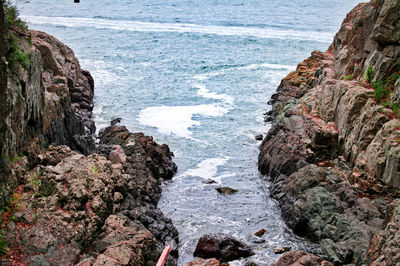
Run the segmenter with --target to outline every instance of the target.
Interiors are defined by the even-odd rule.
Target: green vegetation
[[[350,75],[352,74],[348,75],[345,77],[344,78],[345,81],[350,80],[352,79],[352,75]]]
[[[38,175],[40,174],[36,175],[31,179],[31,183],[36,187],[34,188],[38,188],[40,183],[40,175]]]
[[[23,31],[26,31],[28,28],[25,22],[19,18],[19,13],[17,9],[14,5],[11,4],[9,0],[1,0],[4,6],[5,15],[8,28],[16,28]]]
[[[374,78],[375,74],[373,70],[372,66],[368,66],[368,67],[365,74],[367,82],[370,83],[371,83]]]
[[[7,54],[7,60],[10,65],[14,66],[17,64],[21,65],[23,68],[27,69],[31,64],[29,59],[29,55],[20,48],[18,40],[16,36],[10,31],[8,35],[8,39],[9,47]],[[8,29],[12,29],[15,32],[20,32],[24,33],[28,29],[26,23],[19,18],[19,13],[15,6],[12,5],[9,0],[0,0],[4,6],[5,15],[6,17],[6,21]],[[29,37],[28,40],[29,43]]]
[[[96,166],[93,166],[93,170],[94,174],[97,174],[95,175],[99,174],[99,171]]]
[[[400,103],[396,102],[392,99],[392,93],[394,90],[396,81],[400,78],[400,59],[394,66],[394,70],[386,79],[382,80],[378,79],[374,82],[371,82],[375,76],[375,74],[371,66],[368,66],[365,74],[367,82],[369,82],[374,90],[374,99],[383,106],[381,108],[390,108],[393,112],[396,117],[400,117]]]
[[[7,60],[9,64],[13,66],[13,65],[17,64],[21,65],[24,69],[27,69],[31,64],[31,63],[29,59],[29,55],[22,50],[19,45],[18,42],[17,38],[11,33],[9,35],[9,49],[7,55]]]
[[[0,229],[0,256],[3,256],[7,254],[8,253],[8,249],[4,239],[4,233],[2,229]]]

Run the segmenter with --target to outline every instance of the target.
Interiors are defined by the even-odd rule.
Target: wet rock
[[[196,259],[186,264],[185,266],[220,266],[221,264],[217,259],[213,258],[209,259],[197,258]]]
[[[222,262],[232,261],[240,258],[255,255],[249,247],[230,236],[225,234],[219,234],[210,234],[202,236],[199,240],[197,244],[196,248],[194,252],[194,256],[204,258],[206,259],[211,258],[215,258]]]
[[[253,234],[256,236],[261,237],[266,233],[267,233],[267,230],[263,229],[261,229]]]
[[[261,141],[263,139],[263,135],[261,134],[255,136],[255,140]]]
[[[231,187],[220,187],[215,189],[221,194],[224,195],[231,195],[236,193],[239,192],[238,190],[230,188]]]
[[[208,180],[204,180],[203,183],[206,184],[216,184],[217,182],[216,181],[211,179],[206,179]]]
[[[300,265],[321,266],[319,265],[328,266],[333,266],[333,264],[322,259],[312,254],[307,253],[303,251],[297,250],[299,251],[288,252],[283,255],[282,256],[276,263],[272,264],[272,266],[277,266],[284,265],[291,266]]]
[[[281,254],[285,252],[287,252],[291,250],[291,247],[285,246],[286,247],[282,247],[276,248],[273,250],[275,254]]]

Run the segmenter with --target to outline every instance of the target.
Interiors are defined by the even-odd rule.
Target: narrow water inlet
[[[290,246],[294,249],[311,247],[306,241],[295,236],[282,221],[278,207],[269,196],[268,183],[257,171],[258,142],[254,139],[256,135],[266,133],[270,125],[263,122],[263,113],[269,110],[267,103],[282,79],[315,49],[326,50],[345,15],[358,1],[323,0],[316,3],[303,0],[289,1],[210,1],[187,1],[169,0],[158,2],[116,0],[112,2],[104,0],[86,0],[75,6],[76,0],[65,3],[48,0],[30,1],[17,1],[18,7],[31,28],[41,30],[54,35],[73,49],[80,60],[82,67],[90,71],[95,79],[95,101],[94,118],[98,129],[107,125],[113,118],[121,117],[123,123],[132,131],[141,131],[153,136],[158,143],[167,143],[175,154],[175,158],[179,171],[173,179],[163,185],[163,193],[159,206],[178,228],[181,240],[179,265],[183,265],[192,259],[192,254],[199,237],[208,232],[221,232],[230,234],[250,245],[257,254],[251,260],[263,266],[278,258],[272,249],[282,246]],[[239,191],[231,195],[222,195],[216,191],[217,187],[229,187]],[[260,238],[252,235],[260,229],[264,229],[268,232]]]

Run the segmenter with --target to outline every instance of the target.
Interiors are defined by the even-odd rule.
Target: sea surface
[[[281,218],[279,208],[269,196],[267,178],[261,176],[257,170],[258,142],[254,137],[259,134],[265,134],[271,125],[263,121],[263,113],[271,109],[267,102],[283,78],[315,49],[326,51],[347,12],[361,1],[351,0],[134,0],[81,0],[81,4],[74,4],[72,0],[14,0],[30,28],[44,31],[55,36],[74,50],[83,68],[91,72],[95,80],[95,102],[94,117],[98,129],[108,125],[111,119],[119,117],[131,131],[140,131],[153,136],[157,142],[168,144],[174,153],[179,170],[175,177],[163,185],[163,194],[158,207],[172,219],[180,234],[180,266],[193,259],[192,254],[199,237],[206,233],[221,232],[231,234],[251,246],[257,254],[249,259],[261,265],[267,265],[280,257],[272,252],[275,247],[290,246],[294,249],[312,249],[316,247],[302,238],[296,237],[287,227]],[[239,190],[236,194],[224,196],[215,190],[223,185]],[[262,228],[268,232],[260,238],[251,235]],[[240,260],[230,265],[243,265],[246,260]],[[214,180],[215,184],[205,184],[205,180]]]

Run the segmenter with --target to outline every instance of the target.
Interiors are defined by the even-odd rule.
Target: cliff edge
[[[167,265],[176,265],[178,238],[178,231],[156,206],[161,194],[161,181],[172,177],[178,169],[172,161],[173,154],[168,146],[155,143],[152,138],[141,133],[132,133],[115,121],[108,127],[100,131],[100,144],[96,146],[94,141],[95,125],[92,119],[94,88],[94,81],[89,72],[82,69],[72,50],[54,37],[43,32],[28,30],[18,18],[16,10],[6,1],[1,1],[0,10],[0,175],[0,265],[154,265],[166,244],[173,247]]]
[[[278,201],[283,217],[289,226],[298,234],[320,243],[321,249],[318,254],[337,265],[353,263],[357,264],[392,265],[400,262],[400,211],[399,191],[400,185],[400,0],[377,0],[358,5],[348,14],[327,52],[316,51],[282,81],[270,102],[273,106],[274,123],[260,146],[259,169],[261,173],[269,176],[271,183],[271,195]]]

